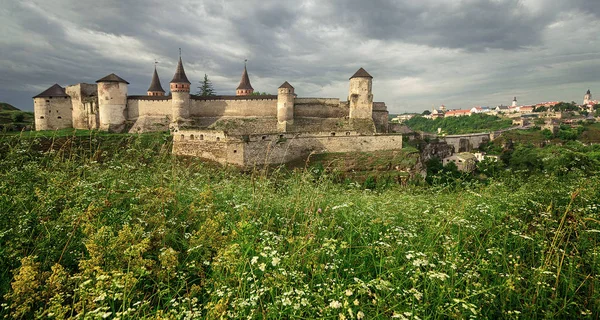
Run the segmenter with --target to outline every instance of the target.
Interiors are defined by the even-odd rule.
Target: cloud
[[[560,1],[550,5],[544,0],[390,0],[274,1],[211,1],[181,0],[174,3],[158,0],[103,1],[81,0],[30,0],[9,2],[0,8],[0,17],[6,28],[0,36],[0,98],[25,109],[32,109],[31,97],[55,83],[63,85],[94,81],[113,71],[130,82],[129,94],[144,94],[149,84],[155,59],[159,60],[158,69],[163,84],[167,84],[173,74],[178,56],[178,48],[182,48],[186,71],[195,88],[206,72],[219,94],[232,94],[237,86],[246,58],[252,83],[256,90],[274,93],[283,80],[292,83],[300,96],[326,96],[346,99],[349,77],[361,66],[374,75],[374,100],[385,101],[392,112],[421,110],[441,104],[457,108],[478,105],[508,104],[515,94],[522,103],[534,103],[544,100],[580,100],[586,89],[600,92],[600,81],[596,79],[600,66],[599,41],[597,35],[600,30],[600,2],[593,0]]]

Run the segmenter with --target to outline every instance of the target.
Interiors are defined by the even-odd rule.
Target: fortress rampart
[[[72,127],[79,129],[95,129],[113,132],[131,132],[170,131],[174,139],[174,154],[198,156],[219,162],[244,166],[283,163],[300,159],[314,153],[337,152],[354,152],[401,149],[403,138],[399,135],[385,135],[388,131],[388,111],[384,102],[373,102],[371,75],[361,68],[350,78],[348,101],[341,101],[337,98],[298,97],[293,86],[286,81],[277,90],[277,95],[252,95],[253,91],[246,67],[235,95],[199,96],[190,94],[190,84],[180,58],[173,78],[169,84],[170,94],[166,95],[155,68],[150,87],[145,95],[128,95],[128,82],[113,73],[98,80],[96,84],[76,84],[65,89],[56,84],[34,98],[36,130],[52,130]]]

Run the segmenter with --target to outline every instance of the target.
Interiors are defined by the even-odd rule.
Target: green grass
[[[353,183],[335,183],[327,172],[316,175],[309,169],[290,172],[280,169],[243,175],[233,168],[214,168],[196,159],[172,157],[170,137],[161,134],[135,135],[113,135],[87,132],[59,137],[27,135],[2,136],[0,145],[0,317],[53,317],[188,318],[349,319],[364,315],[364,319],[494,318],[597,318],[600,307],[599,281],[600,263],[599,177],[595,174],[582,175],[577,169],[561,177],[543,173],[523,178],[516,174],[482,184],[472,182],[457,186],[417,187],[394,185],[371,191]]]
[[[512,125],[512,120],[484,114],[474,114],[470,116],[454,117],[448,117],[433,119],[427,119],[423,117],[414,117],[404,122],[404,124],[411,128],[412,130],[433,133],[437,133],[438,128],[441,128],[443,133],[452,135],[455,134],[462,134],[486,132],[490,132],[511,127]]]

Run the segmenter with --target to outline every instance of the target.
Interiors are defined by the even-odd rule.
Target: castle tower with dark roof
[[[247,71],[246,64],[245,62],[244,69],[242,75],[241,80],[236,90],[236,96],[242,96],[251,95],[254,91],[253,87],[251,85],[249,77]]]
[[[349,115],[350,119],[372,119],[373,115],[373,106],[372,83],[372,76],[365,70],[361,67],[350,79],[349,96]]]
[[[126,114],[128,87],[129,83],[120,77],[113,73],[96,81],[98,85],[98,100],[99,122],[100,122],[99,129],[103,131],[116,132],[124,132],[126,125]]]
[[[36,130],[52,130],[72,127],[72,111],[71,98],[66,93],[64,88],[57,84],[55,84],[38,95],[33,97],[34,103],[35,124]]]
[[[173,78],[170,83],[170,87],[172,99],[172,122],[177,123],[183,120],[188,120],[190,112],[190,82],[185,74],[180,51],[180,55],[177,67]]]
[[[155,66],[154,71],[151,83],[149,88],[147,91],[148,96],[164,96],[165,92],[162,86],[157,72],[156,65]]]
[[[517,99],[515,96],[512,102],[512,107],[516,107],[517,105]]]

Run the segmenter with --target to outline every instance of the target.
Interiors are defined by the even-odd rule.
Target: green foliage
[[[271,95],[271,94],[266,92],[254,91],[251,95],[255,96],[262,95]]]
[[[337,183],[323,167],[286,173],[281,170],[243,173],[226,168],[214,168],[196,159],[173,157],[170,137],[162,134],[122,135],[75,131],[73,135],[57,134],[4,135],[0,144],[0,318],[193,318],[272,319],[507,318],[593,318],[600,305],[600,229],[598,201],[600,185],[597,169],[600,147],[571,142],[562,147],[515,150],[524,158],[537,151],[545,169],[556,166],[557,174],[547,172],[525,176],[508,169],[485,185],[461,175],[432,187],[389,185],[381,178],[368,184]],[[439,160],[432,160],[432,176],[458,174],[452,166],[442,167]]]
[[[200,83],[202,84],[197,88],[199,89],[198,94],[200,96],[215,96],[216,94],[213,88],[212,82],[209,80],[207,74],[206,75],[205,73],[204,78]]]
[[[422,115],[430,115],[431,113],[432,112],[428,110],[424,110],[422,113]]]
[[[25,118],[25,114],[23,113],[13,113],[11,118],[13,122],[23,122]]]
[[[576,103],[571,102],[571,103],[564,102],[560,102],[552,107],[553,110],[556,111],[577,111],[580,109],[579,108]]]
[[[509,119],[503,119],[499,117],[483,114],[474,114],[470,116],[429,119],[421,117],[414,117],[406,121],[405,124],[413,130],[426,132],[437,133],[437,129],[440,128],[447,134],[461,134],[494,131],[511,127],[513,122]]]

